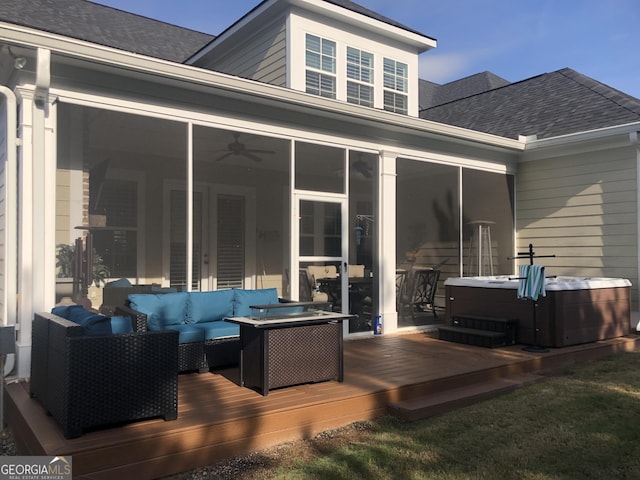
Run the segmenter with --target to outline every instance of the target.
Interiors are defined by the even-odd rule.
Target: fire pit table
[[[250,316],[228,318],[224,320],[240,325],[240,385],[256,389],[266,397],[271,389],[307,383],[312,383],[332,380],[343,381],[343,321],[351,319],[355,316],[332,312],[330,304],[315,302],[292,302],[269,305],[252,306]]]

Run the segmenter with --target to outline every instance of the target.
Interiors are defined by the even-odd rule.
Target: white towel
[[[519,267],[519,282],[517,296],[519,298],[537,300],[539,296],[546,296],[545,283],[545,266],[526,264]]]

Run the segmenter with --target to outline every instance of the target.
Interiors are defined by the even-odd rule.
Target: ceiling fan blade
[[[235,154],[234,152],[228,152],[218,157],[215,161],[220,161],[225,159]]]
[[[243,151],[238,154],[246,157],[256,162],[261,162],[262,160],[261,158],[256,155],[255,155],[249,151]]]
[[[257,154],[275,154],[276,152],[272,150],[251,149],[250,149],[246,149],[243,151]]]
[[[254,149],[247,149],[244,143],[239,141],[240,133],[236,132],[232,132],[234,139],[234,141],[228,144],[226,150],[222,150],[223,154],[215,160],[218,161],[223,160],[231,156],[243,156],[256,162],[260,162],[263,160],[257,154],[275,154],[276,152],[272,150]]]

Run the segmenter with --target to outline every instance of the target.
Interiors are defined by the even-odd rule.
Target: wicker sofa
[[[84,326],[51,313],[36,313],[32,327],[32,351],[30,392],[62,427],[64,436],[68,438],[78,437],[90,428],[156,417],[172,420],[177,418],[177,332],[172,331],[89,335]]]
[[[272,304],[289,300],[279,299],[276,288],[266,289],[233,289],[202,292],[173,292],[149,294],[129,294],[128,305],[115,307],[115,315],[128,315],[137,331],[161,331],[168,329],[179,332],[178,345],[178,372],[198,371],[202,373],[214,368],[237,365],[239,361],[239,326],[225,321],[224,318],[250,315],[250,305]]]

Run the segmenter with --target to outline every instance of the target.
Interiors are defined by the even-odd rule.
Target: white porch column
[[[398,315],[396,311],[396,292],[395,283],[396,261],[396,163],[397,153],[384,151],[380,155],[380,168],[378,206],[378,213],[380,220],[377,224],[379,244],[378,253],[378,268],[379,286],[378,309],[383,319],[383,333],[391,333],[398,330]]]
[[[22,145],[19,155],[20,173],[18,181],[19,185],[19,212],[18,294],[16,375],[21,378],[28,377],[30,373],[31,341],[31,325],[34,312],[50,310],[53,305],[51,301],[55,296],[55,192],[56,144],[48,92],[50,77],[50,50],[38,49],[36,77],[36,84],[18,88],[21,101],[21,117],[19,121],[19,128]]]

